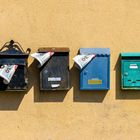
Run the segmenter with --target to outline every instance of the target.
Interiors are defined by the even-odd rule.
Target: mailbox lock
[[[128,73],[126,72],[125,71],[124,76],[128,76]]]
[[[87,75],[87,71],[84,71],[84,75]]]

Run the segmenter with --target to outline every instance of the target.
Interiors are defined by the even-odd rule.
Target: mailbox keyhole
[[[84,75],[87,75],[87,71],[84,71]]]
[[[124,76],[128,76],[128,73],[126,72],[125,71]]]

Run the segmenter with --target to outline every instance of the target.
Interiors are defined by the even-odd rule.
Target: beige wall
[[[13,39],[21,43],[24,49],[30,47],[34,53],[39,47],[56,46],[69,47],[71,51],[70,56],[70,65],[72,77],[72,87],[68,92],[40,93],[38,89],[38,72],[32,58],[29,58],[29,68],[30,80],[29,91],[27,94],[19,93],[0,93],[0,140],[122,140],[139,140],[140,138],[139,132],[140,128],[140,92],[121,92],[119,88],[119,64],[118,57],[120,52],[131,52],[140,51],[140,0],[0,0],[0,46],[11,39]],[[73,68],[73,58],[80,47],[109,47],[111,50],[111,90],[106,93],[104,92],[83,92],[79,91],[78,69]]]

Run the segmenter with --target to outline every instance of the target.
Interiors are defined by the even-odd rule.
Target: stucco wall
[[[29,87],[29,92],[25,94],[23,93],[0,93],[0,140],[122,140],[140,140],[139,130],[140,132],[140,92],[138,91],[124,92],[120,91],[119,68],[119,52],[131,52],[140,51],[140,0],[0,0],[0,46],[11,39],[13,39],[21,44],[24,49],[31,48],[33,53],[40,47],[69,47],[71,51],[70,54],[70,61],[72,88],[67,92],[48,92],[40,93],[38,87],[38,70],[36,69],[36,65],[31,57],[29,59],[29,78],[30,82]],[[72,58],[76,55],[78,50],[81,47],[109,47],[111,50],[111,90],[107,92],[95,92],[91,91],[87,92],[81,92],[79,89],[79,81],[78,70],[73,67],[73,62]]]

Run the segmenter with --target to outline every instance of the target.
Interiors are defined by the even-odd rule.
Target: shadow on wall
[[[31,75],[35,75],[34,78],[33,76],[31,81],[30,81],[34,87],[34,102],[63,102],[66,95],[68,91],[40,91],[39,89],[40,85],[38,84],[40,84],[39,73],[40,75],[39,70],[37,67],[38,63],[35,59],[31,65],[30,64],[30,69]]]
[[[0,110],[3,110],[1,111],[6,110],[4,111],[8,110],[15,111],[13,110],[18,110],[19,107],[25,95],[26,94],[27,94],[30,89],[31,89],[33,85],[33,81],[31,68],[29,65],[28,72],[28,79],[29,77],[28,85],[28,90],[26,91],[1,91],[0,94]]]
[[[2,111],[6,110],[4,111],[12,110],[10,111],[14,110],[12,111],[17,110],[18,110],[18,109],[23,98],[26,93],[27,92],[1,92],[0,95],[0,110]]]
[[[70,71],[71,86],[70,87],[72,86],[74,90],[73,91],[73,101],[76,102],[103,102],[104,99],[107,93],[107,91],[81,91],[79,88],[79,70],[73,66]],[[34,86],[34,102],[63,102],[66,95],[68,91],[40,91],[39,88],[39,69],[37,67],[37,62],[35,61],[30,65],[31,69],[32,75],[36,75],[36,77],[33,77],[32,82]]]
[[[122,99],[123,100],[127,99],[125,100],[130,99],[140,99],[140,91],[138,90],[121,90],[121,57],[119,56],[117,60],[117,62],[115,66],[116,75],[115,79],[116,77],[116,99],[120,99],[121,100]]]
[[[106,91],[92,91],[94,90],[90,91],[91,90],[84,91],[80,90],[79,83],[80,83],[80,79],[79,74],[80,76],[79,72],[81,72],[74,66],[71,68],[70,75],[72,75],[72,79],[73,93],[73,101],[76,102],[94,102],[99,103],[103,102],[104,99],[108,91],[104,90]]]

